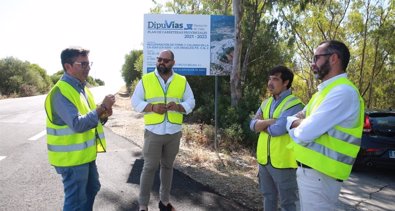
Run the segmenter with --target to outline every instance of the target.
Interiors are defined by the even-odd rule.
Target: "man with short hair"
[[[64,49],[61,54],[61,61],[64,71],[63,75],[50,91],[46,98],[45,103],[47,131],[47,144],[49,161],[55,168],[58,174],[62,176],[65,196],[63,210],[66,211],[90,211],[92,210],[95,197],[100,188],[99,177],[95,160],[98,152],[105,152],[106,146],[106,141],[104,136],[103,125],[112,113],[112,107],[115,102],[115,97],[112,95],[107,95],[99,106],[96,106],[93,95],[86,86],[86,81],[90,71],[91,63],[88,56],[89,50],[78,47]]]
[[[288,117],[287,126],[290,135],[294,142],[289,147],[293,149],[299,165],[297,171],[297,180],[299,191],[301,211],[321,210],[323,211],[330,210],[335,210],[342,183],[342,181],[348,179],[354,162],[360,147],[363,126],[364,114],[364,102],[358,90],[352,82],[347,78],[346,69],[348,65],[350,57],[350,52],[345,44],[336,40],[330,40],[320,43],[315,50],[311,66],[316,78],[322,81],[318,86],[318,92],[313,95],[309,102],[303,110],[294,116]]]
[[[303,109],[303,105],[300,99],[291,94],[291,87],[294,75],[291,70],[284,66],[277,66],[269,71],[268,89],[272,96],[264,100],[258,110],[254,118],[250,123],[250,130],[260,133],[257,146],[257,159],[259,166],[259,180],[260,190],[263,195],[263,206],[265,211],[278,211],[278,204],[282,211],[296,211],[297,191],[296,175],[295,171],[297,166],[293,152],[286,147],[292,141],[289,136],[286,129],[286,118],[297,113]]]

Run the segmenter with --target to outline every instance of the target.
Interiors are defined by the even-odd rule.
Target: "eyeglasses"
[[[334,54],[332,53],[326,53],[324,54],[318,54],[313,56],[313,62],[316,63],[321,56],[328,56]]]
[[[168,63],[174,59],[169,59],[158,57],[157,58],[157,62],[159,62],[159,63],[163,61],[163,62],[167,64]]]
[[[93,62],[74,62],[74,64],[78,64],[81,65],[81,68],[85,69],[89,66],[90,68],[93,64]]]

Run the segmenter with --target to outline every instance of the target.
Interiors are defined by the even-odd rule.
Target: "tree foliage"
[[[393,100],[389,98],[385,95],[394,89],[395,78],[392,66],[394,58],[395,34],[394,5],[394,1],[367,0],[361,1],[342,0],[340,1],[324,1],[320,3],[312,3],[307,5],[305,10],[303,11],[292,5],[279,5],[277,12],[282,16],[278,17],[285,23],[281,25],[283,35],[287,35],[288,40],[293,43],[293,49],[295,69],[300,79],[304,81],[307,86],[293,86],[297,94],[308,100],[315,91],[317,82],[310,71],[310,63],[314,52],[314,48],[322,41],[332,39],[340,40],[344,42],[349,46],[351,54],[351,59],[347,71],[348,75],[358,87],[365,101],[368,108],[386,108],[394,106]]]
[[[351,53],[351,58],[347,72],[352,81],[357,85],[366,102],[366,106],[370,108],[382,108],[395,107],[395,98],[391,98],[391,93],[395,93],[395,75],[393,70],[395,47],[395,27],[394,0],[339,0],[335,1],[301,0],[280,0],[276,1],[262,0],[252,0],[234,1],[235,5],[229,0],[174,0],[159,4],[150,11],[154,13],[193,14],[228,15],[232,14],[239,15],[240,20],[237,43],[239,47],[239,55],[234,56],[234,75],[218,77],[219,85],[218,108],[218,125],[224,136],[238,138],[233,141],[242,141],[249,146],[254,146],[256,142],[256,134],[251,133],[248,128],[249,118],[257,109],[262,99],[269,95],[266,91],[267,77],[267,72],[276,65],[283,64],[294,70],[295,74],[292,91],[306,103],[314,93],[319,82],[314,77],[310,70],[311,60],[314,54],[314,49],[324,40],[335,39],[343,41],[349,46]],[[188,80],[195,94],[196,104],[195,111],[187,118],[192,121],[213,124],[215,99],[214,92],[214,77],[188,76]],[[234,13],[235,8],[242,8],[239,14]]]
[[[46,70],[42,68],[36,64],[32,64],[27,61],[22,61],[16,58],[12,57],[8,57],[0,60],[0,95],[9,96],[22,96],[20,97],[29,96],[43,94],[47,93],[52,87],[61,77],[63,74],[63,69],[57,72],[50,76],[47,74]],[[95,79],[88,75],[87,81],[89,86],[93,86],[104,85],[104,81],[99,79]]]
[[[125,55],[125,62],[122,67],[121,72],[121,74],[126,84],[126,87],[130,88],[131,84],[132,86],[133,81],[138,80],[141,78],[143,66],[142,68],[142,62],[143,56],[142,58],[143,53],[142,50],[134,50],[136,51],[131,51],[130,54]]]
[[[46,93],[50,88],[52,86],[52,82],[44,69],[35,64],[31,64],[28,62],[19,60],[13,57],[9,57],[0,60],[0,95],[13,95],[28,96]]]

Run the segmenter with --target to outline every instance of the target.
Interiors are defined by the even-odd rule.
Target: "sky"
[[[151,0],[32,0],[0,0],[0,59],[12,57],[38,65],[47,71],[48,76],[62,69],[60,55],[62,50],[71,46],[81,46],[90,50],[89,58],[93,63],[89,76],[103,80],[107,85],[121,87],[124,83],[120,71],[124,62],[125,55],[129,54],[132,50],[143,50],[143,24],[144,14],[149,14],[149,9],[154,6]]]

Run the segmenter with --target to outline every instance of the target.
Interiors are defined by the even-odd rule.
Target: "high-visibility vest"
[[[306,108],[306,117],[310,116],[319,106],[325,98],[328,93],[335,87],[341,85],[347,85],[352,87],[358,94],[360,103],[358,124],[354,127],[342,127],[338,125],[331,129],[321,136],[305,146],[300,145],[293,142],[290,147],[293,147],[295,152],[296,160],[324,174],[336,179],[345,180],[348,178],[351,172],[353,164],[360,148],[361,139],[363,127],[364,113],[364,102],[357,89],[353,83],[346,78],[339,78],[331,83],[321,91],[313,95]]]
[[[268,162],[268,158],[270,154],[270,161],[272,166],[276,168],[296,168],[297,165],[293,151],[285,147],[292,142],[292,141],[288,133],[278,136],[272,136],[265,131],[261,131],[258,139],[257,150],[257,161],[262,165],[266,165]],[[285,98],[280,103],[275,110],[272,117],[270,117],[270,108],[274,100],[273,96],[261,104],[262,118],[267,119],[272,118],[277,119],[282,113],[290,108],[299,104],[303,104],[300,99],[292,95],[290,95]]]
[[[87,87],[84,89],[87,96],[87,100],[82,93],[77,92],[69,83],[59,80],[51,90],[47,96],[45,102],[45,108],[47,116],[46,122],[47,126],[47,144],[49,161],[52,165],[62,167],[81,165],[92,161],[96,159],[97,152],[105,152],[106,142],[102,124],[99,122],[96,128],[93,128],[84,132],[75,132],[67,125],[57,125],[53,123],[52,108],[51,104],[52,100],[52,97],[56,90],[60,91],[61,94],[74,104],[80,115],[84,115],[97,108],[93,96]]]
[[[146,102],[153,104],[157,104],[162,103],[167,104],[170,102],[175,102],[176,104],[180,104],[182,100],[185,91],[186,85],[186,79],[185,77],[175,73],[173,73],[173,78],[168,87],[167,91],[163,90],[159,81],[157,77],[154,72],[152,72],[147,74],[142,77],[142,81],[144,89],[144,97]],[[183,114],[179,112],[175,111],[168,111],[163,114],[159,114],[154,112],[146,112],[144,115],[144,120],[146,125],[152,125],[159,124],[165,121],[166,117],[170,123],[177,124],[182,124],[183,120]]]

